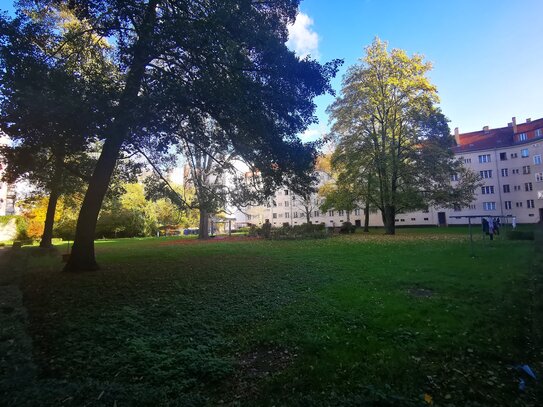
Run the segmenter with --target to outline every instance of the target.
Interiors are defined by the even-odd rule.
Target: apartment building
[[[15,213],[15,199],[16,199],[14,186],[1,181],[4,173],[5,164],[0,161],[0,216],[11,215]],[[8,143],[8,139],[0,134],[0,145],[4,145]]]
[[[527,119],[525,123],[517,124],[515,117],[507,127],[495,129],[484,128],[480,131],[462,134],[455,128],[455,137],[457,145],[454,150],[457,157],[463,160],[464,164],[480,175],[484,184],[477,192],[476,198],[468,208],[455,208],[450,215],[472,215],[487,214],[491,216],[502,216],[506,215],[515,216],[518,223],[535,223],[543,219],[543,119],[533,120]],[[461,219],[448,219],[451,224],[466,222]],[[451,182],[457,182],[456,174],[453,174]]]
[[[507,127],[491,129],[486,126],[480,131],[461,134],[456,128],[454,154],[469,168],[481,177],[483,184],[477,192],[474,200],[468,207],[446,208],[430,208],[426,211],[397,214],[397,226],[463,224],[467,223],[467,218],[455,218],[461,216],[515,216],[517,223],[535,223],[543,219],[543,118],[518,124],[514,117]],[[315,194],[311,197],[310,204],[293,195],[290,190],[284,189],[276,192],[272,199],[264,206],[253,207],[248,210],[247,222],[260,226],[267,218],[273,226],[304,224],[307,220],[306,215],[309,211],[311,223],[324,223],[328,226],[339,226],[344,222],[348,221],[359,226],[364,224],[364,214],[362,209],[357,209],[348,214],[344,211],[332,210],[322,213],[319,208],[322,198]],[[383,226],[381,213],[370,213],[370,226]],[[320,185],[330,181],[330,175],[320,171]],[[451,183],[459,182],[458,174],[451,174]]]

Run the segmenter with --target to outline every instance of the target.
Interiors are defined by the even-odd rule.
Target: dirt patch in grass
[[[294,352],[288,349],[280,347],[270,347],[262,346],[248,352],[235,354],[238,361],[238,367],[236,373],[231,381],[227,385],[228,390],[223,393],[231,395],[234,399],[223,399],[218,402],[224,405],[236,405],[244,400],[254,400],[259,392],[260,382],[274,375],[283,371],[291,365],[293,361],[298,355]]]
[[[204,239],[193,239],[181,238],[173,240],[170,240],[160,243],[161,246],[182,245],[206,244],[211,243],[229,243],[253,241],[260,240],[260,237],[236,236],[218,236],[214,238]]]

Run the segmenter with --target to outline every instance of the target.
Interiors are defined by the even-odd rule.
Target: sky
[[[506,126],[514,115],[518,122],[543,117],[543,26],[541,19],[543,8],[543,0],[347,0],[303,0],[300,5],[300,13],[295,24],[290,30],[290,39],[287,45],[301,56],[310,55],[323,63],[338,58],[346,61],[332,84],[337,93],[341,88],[341,79],[347,68],[357,63],[364,55],[364,48],[370,44],[376,36],[389,43],[389,48],[402,48],[410,54],[421,54],[434,65],[429,76],[438,89],[443,113],[449,118],[451,130],[458,126],[461,132],[477,131],[487,125],[493,128]],[[334,98],[327,96],[317,98],[317,113],[320,123],[311,127],[302,137],[306,140],[315,138],[328,129],[328,118],[325,111]]]

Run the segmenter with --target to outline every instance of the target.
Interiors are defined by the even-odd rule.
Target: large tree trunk
[[[43,248],[48,248],[52,247],[52,243],[54,220],[57,205],[61,190],[62,178],[64,155],[57,152],[54,172],[51,185],[47,210],[44,225],[44,229],[39,246]]]
[[[370,209],[369,204],[370,203],[366,202],[364,210],[364,215],[365,219],[364,220],[364,232],[369,232],[369,221]]]
[[[201,239],[205,239],[209,238],[209,215],[207,211],[203,209],[200,209],[199,212],[200,219],[199,220],[199,233],[198,238]]]
[[[58,199],[60,195],[60,186],[57,184],[52,187],[50,192],[47,210],[44,226],[44,230],[41,239],[40,243],[40,247],[44,248],[48,248],[52,247],[53,228],[54,224],[54,220]]]
[[[386,205],[385,208],[383,215],[384,224],[385,228],[385,234],[390,235],[394,235],[395,233],[395,217],[396,213],[395,211],[395,207],[390,205]]]
[[[306,207],[306,220],[308,225],[311,224],[311,219],[310,221],[311,213],[310,208],[308,207]]]
[[[159,0],[150,0],[140,28],[139,37],[134,47],[132,63],[127,75],[126,82],[117,109],[117,114],[113,122],[110,135],[106,140],[92,176],[79,213],[72,252],[64,270],[73,272],[80,271],[93,271],[99,268],[95,259],[94,242],[95,232],[98,216],[122,145],[128,134],[134,109],[137,102],[142,80],[152,51],[152,34],[156,20],[156,7]]]
[[[116,164],[116,162],[124,137],[110,137],[105,142],[102,151],[91,179],[82,204],[78,218],[73,248],[68,262],[65,267],[64,271],[93,271],[99,268],[95,258],[94,244],[95,232],[98,217],[104,197],[107,191],[110,179]]]

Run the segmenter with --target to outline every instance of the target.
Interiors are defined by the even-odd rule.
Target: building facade
[[[466,224],[468,219],[460,216],[514,216],[517,223],[535,223],[543,219],[543,119],[533,120],[527,119],[525,123],[518,124],[514,117],[507,127],[492,129],[485,127],[480,131],[461,134],[456,128],[455,133],[456,145],[453,150],[457,158],[461,159],[465,166],[479,175],[483,184],[478,190],[474,200],[469,206],[450,209],[430,208],[426,211],[398,214],[396,220],[397,226],[419,226]],[[247,210],[247,223],[261,226],[267,219],[274,226],[304,224],[307,220],[307,213],[312,223],[323,223],[329,226],[339,226],[344,222],[348,221],[359,226],[364,224],[364,214],[362,209],[357,209],[348,214],[344,211],[330,210],[323,214],[319,208],[323,198],[314,193],[309,203],[293,195],[287,188],[276,192],[266,205],[252,207]],[[370,213],[370,226],[383,226],[381,213]],[[320,171],[320,185],[330,181],[330,175]],[[458,174],[451,174],[451,183],[459,182]]]
[[[5,165],[4,163],[0,162],[0,216],[11,215],[15,214],[15,199],[16,199],[14,186],[2,181],[3,175],[4,175]],[[8,141],[7,137],[0,135],[0,145],[6,145]]]

